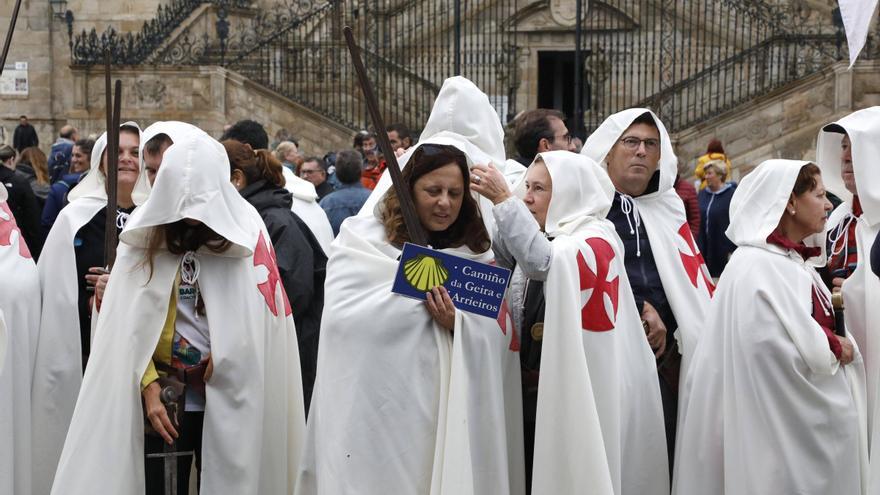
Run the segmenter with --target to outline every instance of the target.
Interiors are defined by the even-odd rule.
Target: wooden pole
[[[405,183],[393,149],[385,131],[385,126],[374,91],[366,73],[360,54],[360,50],[355,41],[351,26],[344,26],[343,31],[352,60],[376,133],[376,140],[385,157],[387,168],[390,174],[395,192],[398,197],[405,225],[412,243],[427,246],[427,236],[418,217],[409,188]]]
[[[21,4],[21,0],[16,0],[9,27],[6,37],[2,52],[2,56],[0,56],[0,74],[1,76],[6,62],[9,49],[11,45],[12,37],[19,13]]]

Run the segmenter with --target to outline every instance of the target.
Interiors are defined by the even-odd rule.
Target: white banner
[[[839,5],[848,43],[850,63],[851,68],[865,44],[869,27],[877,7],[878,0],[839,0]]]

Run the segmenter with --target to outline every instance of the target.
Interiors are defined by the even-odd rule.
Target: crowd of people
[[[582,144],[573,139],[560,112],[536,108],[517,116],[511,137],[516,156],[507,156],[504,130],[487,96],[468,79],[446,79],[418,139],[402,124],[384,128],[396,158],[384,156],[372,131],[358,132],[351,148],[313,157],[283,128],[271,138],[260,123],[247,119],[228,126],[216,137],[186,122],[124,123],[118,128],[118,157],[108,157],[108,133],[86,139],[66,125],[46,157],[24,116],[13,145],[0,148],[0,380],[0,494],[147,494],[188,493],[191,485],[209,494],[569,494],[634,495],[871,494],[880,489],[880,462],[871,457],[879,438],[880,345],[872,333],[880,315],[880,183],[870,164],[880,156],[880,106],[860,110],[818,130],[816,161],[768,159],[734,184],[731,162],[717,140],[698,161],[695,183],[687,179],[662,120],[647,108],[630,108],[609,116]],[[423,301],[391,293],[405,243],[421,237],[407,228],[411,210],[434,251],[511,270],[510,281],[497,319],[460,310],[444,285],[428,288]],[[108,198],[107,169],[117,161],[115,204]],[[393,186],[387,167],[400,165],[403,183]]]

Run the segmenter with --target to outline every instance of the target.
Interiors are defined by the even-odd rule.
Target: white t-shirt
[[[198,283],[191,285],[182,282],[179,286],[173,348],[175,357],[188,366],[194,366],[206,358],[210,351],[210,337],[207,316],[198,314],[196,309],[200,292],[198,288]],[[205,398],[187,387],[185,406],[185,411],[204,411],[205,405]],[[181,337],[189,344],[187,348],[181,348]]]

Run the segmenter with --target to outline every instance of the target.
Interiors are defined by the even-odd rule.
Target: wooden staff
[[[14,30],[18,17],[21,4],[21,0],[16,0],[9,27],[3,48],[2,55],[0,58],[0,74],[1,76],[4,69]]]
[[[110,56],[109,50],[105,50],[104,55],[106,115],[107,119],[107,143],[106,150],[107,162],[105,171],[107,198],[105,226],[105,235],[104,256],[105,268],[109,271],[115,261],[118,239],[117,226],[118,204],[118,185],[117,181],[118,173],[119,137],[121,90],[121,81],[117,80],[115,86],[115,96],[111,92],[111,79]]]
[[[378,103],[371,84],[367,76],[360,54],[360,49],[355,42],[353,32],[350,26],[344,26],[343,31],[355,70],[376,132],[376,139],[381,150],[385,157],[387,168],[390,174],[394,190],[398,197],[405,225],[412,243],[427,246],[427,235],[419,220],[409,188],[405,182],[394,152],[385,130],[385,125],[379,109]]]

